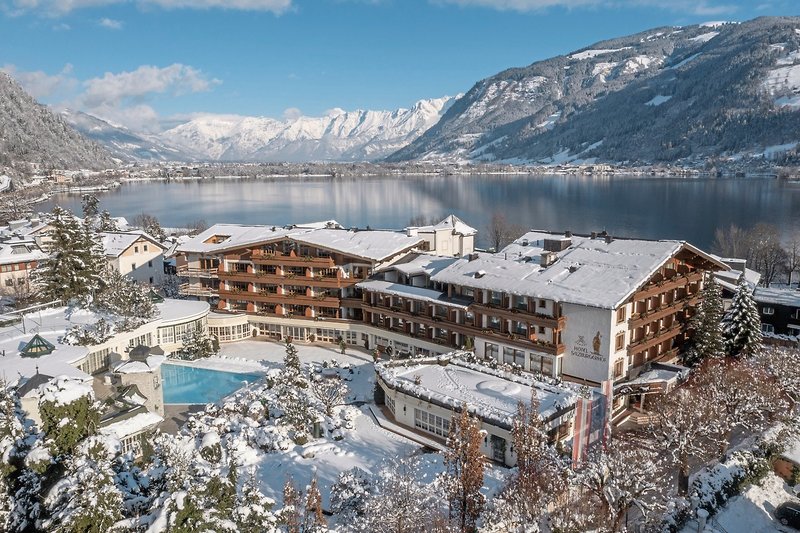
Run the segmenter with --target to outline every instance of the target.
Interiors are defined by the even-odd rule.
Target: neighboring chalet
[[[153,237],[143,231],[136,230],[123,232],[101,232],[99,235],[101,239],[104,253],[109,266],[123,275],[140,283],[154,285],[158,285],[162,282],[164,274],[164,252],[166,248]]]
[[[42,251],[34,240],[27,240],[11,239],[0,244],[0,295],[13,298],[25,298],[31,294],[31,273],[43,260],[47,259],[47,255]]]
[[[785,335],[792,337],[800,337],[800,289],[756,287],[753,295],[757,305],[761,320],[763,334]]]
[[[477,230],[469,226],[460,219],[454,215],[450,215],[435,225],[415,227],[407,227],[406,230],[409,236],[419,236],[426,242],[419,248],[435,255],[460,257],[474,252],[474,239],[477,234]]]

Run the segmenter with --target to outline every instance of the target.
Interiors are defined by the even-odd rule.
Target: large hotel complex
[[[182,294],[207,299],[215,310],[213,332],[223,342],[259,335],[303,341],[333,341],[337,339],[392,355],[438,355],[464,348],[473,349],[478,357],[518,365],[522,370],[591,386],[614,381],[616,411],[637,400],[637,391],[658,389],[658,382],[642,387],[650,374],[667,381],[688,335],[687,324],[695,309],[706,273],[730,269],[718,259],[683,241],[619,239],[603,233],[584,235],[530,231],[494,254],[474,251],[475,230],[452,215],[436,225],[407,228],[401,231],[343,228],[334,222],[282,227],[219,224],[180,244],[175,253]]]

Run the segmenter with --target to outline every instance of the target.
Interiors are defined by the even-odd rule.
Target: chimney
[[[528,239],[523,239],[521,243],[521,245],[525,247],[529,246],[529,242]]]
[[[596,233],[598,232],[591,232],[591,239],[596,239],[598,234]]]
[[[565,231],[565,237],[567,238],[571,238],[572,236],[572,232],[570,230],[566,230],[568,231]]]
[[[605,239],[606,244],[610,244],[614,240],[612,236],[611,235],[607,235],[606,234]]]
[[[550,251],[546,251],[541,254],[541,259],[540,263],[543,268],[547,268],[557,261],[558,257],[556,253]]]
[[[410,227],[406,229],[406,233],[408,237],[417,237],[418,235],[418,229],[414,227]]]
[[[480,256],[476,253],[472,253],[468,255],[468,260],[471,261],[477,260],[479,257]]]

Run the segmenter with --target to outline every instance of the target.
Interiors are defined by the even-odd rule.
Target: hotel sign
[[[587,359],[594,361],[606,361],[606,356],[600,353],[600,351],[602,344],[602,336],[598,330],[593,338],[591,348],[587,343],[584,336],[580,335],[571,350],[571,356]]]

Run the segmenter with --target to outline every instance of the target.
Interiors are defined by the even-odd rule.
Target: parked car
[[[792,527],[796,529],[800,529],[800,503],[792,502],[786,502],[777,507],[775,514],[776,517],[783,525]]]

